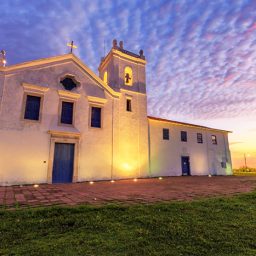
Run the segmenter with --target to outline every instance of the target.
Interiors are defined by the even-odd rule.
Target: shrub
[[[256,174],[256,168],[249,167],[245,168],[247,167],[241,167],[237,169],[234,169],[233,171],[234,175],[236,173],[254,173],[255,172]]]

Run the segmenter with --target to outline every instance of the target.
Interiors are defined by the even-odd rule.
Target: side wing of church
[[[123,49],[122,41],[118,47],[115,39],[112,48],[99,65],[99,77],[94,73],[73,54],[68,54],[19,64],[0,68],[0,185],[43,183],[64,183],[97,180],[105,180],[167,176],[192,175],[227,175],[232,174],[231,160],[228,142],[228,131],[219,130],[201,126],[147,116],[147,102],[145,69],[146,61],[142,50],[138,55]]]

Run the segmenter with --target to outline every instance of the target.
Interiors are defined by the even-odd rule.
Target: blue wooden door
[[[72,182],[73,177],[74,159],[74,144],[62,143],[55,143],[54,157],[53,168],[52,182],[55,183],[68,183]]]
[[[189,157],[185,156],[182,156],[181,159],[182,171],[182,175],[186,176],[190,175],[190,166]]]

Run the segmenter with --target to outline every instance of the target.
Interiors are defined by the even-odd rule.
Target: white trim
[[[108,101],[107,100],[106,98],[101,98],[93,96],[87,96],[88,101],[89,103],[104,104]]]
[[[103,122],[104,110],[104,106],[101,104],[94,103],[90,103],[89,106],[89,116],[88,125],[89,129],[92,129],[99,130],[103,129]],[[101,109],[101,123],[100,125],[102,126],[98,127],[95,127],[91,126],[92,112],[92,107],[99,108]]]
[[[113,47],[109,53],[100,64],[98,70],[103,70],[108,63],[110,61],[111,57],[116,57],[123,60],[133,63],[136,63],[138,65],[145,66],[146,62],[147,63],[145,59],[143,59],[131,56],[128,54],[122,52],[116,49],[113,49]]]
[[[78,171],[79,151],[79,137],[77,137],[77,134],[68,133],[64,132],[52,131],[47,132],[51,134],[50,143],[50,148],[48,165],[47,176],[47,183],[51,184],[52,182],[53,167],[54,159],[55,143],[67,143],[74,144],[75,146],[74,158],[73,175],[72,182],[77,182],[78,180]]]
[[[27,83],[22,83],[23,88],[24,92],[29,93],[43,94],[49,90],[49,87],[36,85]]]
[[[64,73],[58,77],[58,82],[59,86],[63,89],[64,86],[61,83],[61,81],[65,79],[65,78],[69,78],[75,81],[73,81],[76,85],[76,89],[82,88],[81,87],[81,82],[77,80],[75,75],[70,73],[64,72],[66,73]]]
[[[146,91],[145,93],[141,92],[133,91],[132,89],[128,90],[128,89],[121,88],[120,91],[123,93],[128,93],[142,95],[146,95]]]
[[[8,72],[16,71],[17,70],[29,68],[42,65],[51,65],[57,62],[63,61],[67,61],[71,60],[75,62],[79,67],[83,71],[93,80],[97,82],[97,85],[104,89],[111,95],[114,97],[118,97],[120,96],[120,92],[115,91],[109,86],[105,83],[91,70],[77,57],[73,54],[67,54],[63,55],[58,56],[41,59],[36,60],[22,63],[1,68],[0,69],[1,72],[2,70],[4,75],[8,75]]]
[[[65,100],[65,99],[70,100],[75,100],[75,101],[79,99],[81,96],[80,94],[68,91],[62,90],[58,90],[58,94],[60,98],[60,99]]]
[[[81,134],[80,132],[64,131],[54,130],[50,130],[49,129],[48,134],[51,134],[51,136],[56,138],[57,137],[64,137],[78,139],[80,138]]]

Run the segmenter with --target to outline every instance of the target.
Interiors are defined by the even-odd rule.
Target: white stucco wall
[[[79,144],[78,180],[97,179],[106,179],[110,177],[111,149],[111,144],[112,124],[111,120],[112,112],[112,98],[87,75],[80,70],[75,64],[71,62],[65,63],[57,63],[42,67],[41,66],[31,69],[21,70],[17,72],[8,74],[5,79],[6,85],[3,97],[3,101],[0,119],[0,168],[0,184],[6,184],[47,182],[47,171],[49,158],[50,142],[50,137],[49,130],[76,132],[80,132],[81,136]],[[76,79],[81,83],[81,87],[71,91],[80,94],[80,98],[76,101],[75,110],[74,127],[69,127],[58,124],[60,97],[57,90],[63,89],[59,82],[59,78],[67,73],[75,75]],[[22,119],[22,108],[24,93],[22,82],[51,88],[44,95],[42,109],[42,118],[40,123]],[[89,103],[87,97],[89,95],[108,99],[103,106],[103,127],[99,129],[89,127]]]
[[[181,175],[181,156],[190,156],[191,175],[202,175],[215,174],[222,175],[231,174],[231,162],[228,144],[227,133],[175,125],[170,123],[150,120],[147,116],[147,106],[145,65],[136,63],[127,58],[119,58],[115,55],[100,71],[100,78],[106,69],[109,74],[109,86],[120,94],[112,94],[79,64],[68,58],[58,61],[12,69],[7,72],[0,73],[0,178],[0,185],[42,183],[50,182],[49,175],[52,171],[51,162],[53,156],[50,131],[62,132],[79,135],[76,158],[77,168],[77,181],[131,178],[140,177]],[[65,91],[59,81],[66,74],[73,75],[81,85],[71,91],[75,94],[71,98],[75,103],[73,126],[61,125],[59,122],[61,89],[65,96]],[[27,90],[23,85],[25,83],[35,85],[42,89],[49,88],[44,92],[40,92],[43,96],[41,118],[40,122],[33,122],[23,119],[23,112],[24,96]],[[102,106],[102,128],[90,128],[90,109],[91,105]],[[123,80],[123,72],[126,65],[133,67],[133,86],[125,86]],[[170,128],[170,140],[162,140],[162,128]],[[188,131],[188,142],[180,142],[180,130]],[[197,131],[203,134],[204,143],[199,145],[195,139]],[[126,111],[126,102],[128,98],[132,101],[132,112]],[[226,169],[221,168],[220,163],[223,157],[228,159]],[[218,144],[212,146],[211,137],[212,133],[217,136]],[[67,139],[66,134],[61,140],[63,141]]]
[[[5,87],[0,118],[0,184],[6,185],[10,184],[41,183],[46,183],[50,159],[50,143],[51,137],[50,130],[74,133],[80,133],[78,149],[78,181],[93,180],[115,179],[146,176],[148,171],[147,114],[146,95],[130,91],[121,92],[119,97],[114,97],[101,87],[91,77],[72,61],[64,61],[54,63],[16,70],[5,75]],[[58,90],[65,90],[58,81],[66,74],[74,75],[76,80],[80,82],[81,86],[71,91],[80,96],[75,102],[74,115],[74,126],[59,125],[60,103],[60,97]],[[24,90],[23,83],[31,84],[50,89],[43,94],[42,104],[41,122],[35,122],[23,119]],[[90,105],[102,106],[102,128],[90,128]],[[126,112],[126,100],[129,96],[132,100],[132,112]],[[101,99],[105,99],[105,103],[88,101],[88,95]]]
[[[207,174],[226,175],[231,174],[231,163],[230,154],[228,146],[228,142],[227,133],[203,129],[181,125],[176,125],[170,122],[166,122],[149,119],[150,135],[150,172],[152,176],[178,176],[182,175],[181,158],[183,156],[189,156],[190,160],[190,165],[191,175],[209,175]],[[163,140],[163,128],[169,129],[170,135],[170,140]],[[187,133],[187,142],[182,142],[180,132],[185,130]],[[197,143],[197,133],[203,133],[203,144]],[[227,158],[227,168],[225,169],[221,167],[222,158]],[[211,135],[217,135],[217,145],[212,144]]]
[[[3,73],[0,71],[0,116],[1,114],[2,102],[3,98],[4,84],[4,78],[5,78]]]
[[[144,95],[132,92],[123,92],[119,100],[119,111],[115,113],[114,142],[114,153],[115,157],[114,166],[114,178],[125,178],[144,177],[148,175],[148,139],[147,120],[146,95]],[[126,100],[128,96],[132,103],[132,112],[126,111]]]
[[[103,80],[104,72],[108,71],[108,85],[117,91],[121,91],[121,95],[119,99],[115,101],[114,115],[113,146],[114,155],[113,166],[113,178],[125,178],[144,177],[148,176],[148,166],[149,162],[148,155],[148,137],[147,114],[147,101],[146,90],[145,67],[145,63],[140,63],[138,59],[131,58],[127,55],[126,57],[122,55],[111,51],[99,67],[99,75]],[[127,66],[132,69],[132,73],[133,83],[131,87],[124,84],[124,71]],[[131,99],[132,108],[131,112],[126,111],[126,99]]]

